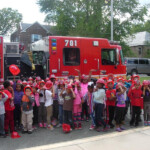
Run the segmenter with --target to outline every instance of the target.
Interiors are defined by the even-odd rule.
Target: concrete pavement
[[[71,141],[58,143],[54,144],[45,145],[41,146],[33,147],[22,149],[18,149],[21,150],[93,150],[101,150],[99,149],[106,150],[150,150],[150,127],[139,127],[141,128],[127,130],[120,133],[116,132],[111,133],[107,134],[94,136],[89,138],[85,138]]]

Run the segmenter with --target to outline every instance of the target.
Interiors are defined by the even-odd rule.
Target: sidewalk
[[[65,142],[54,144],[45,145],[36,147],[32,147],[18,150],[150,150],[150,127],[143,127],[135,129],[131,129],[121,132],[122,133],[115,132],[108,134],[94,136],[89,138],[85,138],[74,140],[67,142]]]

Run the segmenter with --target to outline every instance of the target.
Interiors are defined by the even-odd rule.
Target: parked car
[[[137,74],[145,74],[150,75],[150,59],[146,58],[131,58],[127,57],[125,58],[125,62],[127,69],[127,74],[132,74],[130,75]]]

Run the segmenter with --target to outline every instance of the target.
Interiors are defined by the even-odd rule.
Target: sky
[[[0,9],[8,7],[11,7],[13,9],[19,10],[17,11],[23,15],[23,22],[26,23],[33,23],[37,21],[40,23],[45,24],[44,22],[45,14],[40,12],[40,10],[39,5],[35,4],[37,3],[37,0],[0,0]],[[139,1],[142,5],[148,3],[150,3],[150,0],[139,0]]]

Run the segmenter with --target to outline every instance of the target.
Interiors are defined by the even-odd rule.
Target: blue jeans
[[[95,122],[97,127],[101,126],[100,125],[100,122],[105,128],[106,126],[106,124],[103,118],[101,117],[103,117],[104,105],[105,104],[97,103],[95,105]]]
[[[63,124],[63,105],[60,105],[59,103],[59,123],[62,124]]]
[[[92,120],[92,125],[96,126],[95,121],[95,119],[94,112],[92,112],[91,111],[90,116]]]
[[[5,134],[4,127],[4,114],[1,114],[0,117],[0,134]]]

